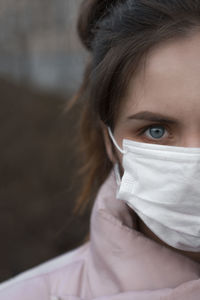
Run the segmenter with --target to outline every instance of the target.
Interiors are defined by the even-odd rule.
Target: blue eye
[[[165,136],[166,130],[163,126],[155,126],[153,127],[152,127],[146,130],[146,135],[150,138],[156,139],[160,139],[163,138],[164,134]]]

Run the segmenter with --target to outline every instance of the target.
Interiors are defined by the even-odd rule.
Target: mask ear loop
[[[114,172],[117,185],[120,186],[121,182],[121,178],[119,169],[119,165],[117,162],[114,166]]]
[[[111,139],[113,143],[120,153],[124,154],[127,153],[126,151],[120,148],[115,139],[109,126],[108,128],[108,132]]]
[[[117,163],[115,163],[114,168],[114,172],[117,185],[120,186],[121,182],[121,178],[119,168],[119,164]],[[120,153],[125,154],[126,152],[126,151],[120,148],[115,139],[110,128],[111,127],[106,128],[108,129],[108,132],[111,139],[113,143]]]

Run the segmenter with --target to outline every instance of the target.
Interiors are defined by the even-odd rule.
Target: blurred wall
[[[0,281],[3,281],[21,272],[71,249],[81,244],[89,227],[89,211],[83,217],[73,217],[72,210],[74,206],[80,183],[77,173],[79,162],[75,151],[78,147],[73,143],[78,132],[77,128],[81,107],[77,106],[66,115],[64,109],[71,95],[79,85],[87,55],[81,46],[76,35],[75,26],[78,7],[81,0],[5,0],[0,2],[0,91],[1,95],[0,108],[0,237],[1,241],[0,254]]]
[[[61,93],[72,93],[80,82],[83,68],[87,56],[79,42],[76,33],[76,21],[77,13],[81,0],[5,0],[0,2],[0,75],[7,78],[11,78],[19,82],[23,81],[36,87],[48,91],[52,90]]]

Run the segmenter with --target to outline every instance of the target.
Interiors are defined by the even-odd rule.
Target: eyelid
[[[148,129],[150,129],[156,127],[164,127],[168,129],[169,129],[169,126],[167,124],[159,123],[152,123],[154,124],[149,124],[138,130],[139,131],[143,131],[144,132]]]

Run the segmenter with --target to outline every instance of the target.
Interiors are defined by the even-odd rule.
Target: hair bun
[[[94,37],[94,32],[95,26],[100,19],[106,15],[110,6],[119,1],[115,0],[84,0],[80,6],[80,10],[77,27],[79,36],[84,46],[89,50],[91,50],[91,44]]]

